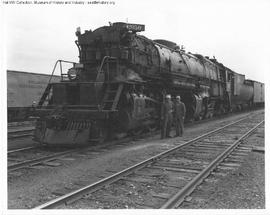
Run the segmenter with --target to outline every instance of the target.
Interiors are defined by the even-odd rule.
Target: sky
[[[77,5],[44,5],[28,4],[2,5],[4,30],[6,69],[51,74],[55,60],[61,59],[78,61],[78,51],[74,42],[76,38],[75,34],[76,28],[80,26],[82,31],[96,28],[106,25],[110,22],[115,22],[119,21],[132,23],[145,24],[146,30],[142,34],[151,39],[163,39],[170,40],[185,47],[188,52],[199,53],[210,57],[215,56],[217,60],[238,73],[244,74],[247,78],[263,82],[269,69],[270,45],[270,29],[268,20],[270,20],[270,1],[266,0],[188,0],[162,0],[132,0],[107,0],[115,4],[105,5],[95,5],[91,4]]]

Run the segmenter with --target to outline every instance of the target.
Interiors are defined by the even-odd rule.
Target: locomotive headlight
[[[84,65],[80,63],[75,63],[73,67],[68,70],[67,75],[68,73],[68,78],[71,80],[76,80],[80,74],[80,71],[83,69]]]
[[[76,79],[78,74],[78,70],[75,68],[73,67],[69,69],[67,74],[68,74],[69,79],[71,80],[75,80]]]

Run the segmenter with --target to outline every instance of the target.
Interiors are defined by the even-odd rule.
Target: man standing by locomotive
[[[175,108],[175,124],[176,132],[176,136],[182,136],[184,131],[184,120],[186,112],[185,104],[182,101],[181,103],[181,98],[180,96],[176,96]]]
[[[170,137],[170,133],[172,121],[173,104],[171,100],[171,96],[169,94],[165,96],[165,101],[162,105],[161,110],[161,121],[162,125],[161,134],[161,139],[165,138],[166,137]]]

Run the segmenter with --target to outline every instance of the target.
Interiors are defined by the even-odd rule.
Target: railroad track
[[[8,139],[17,139],[27,137],[33,136],[34,128],[26,128],[28,129],[18,130],[12,131],[8,131]]]
[[[247,137],[259,126],[264,122],[262,117],[254,116],[250,116],[204,134],[185,143],[168,150],[112,175],[99,181],[52,200],[33,209],[64,208],[176,208],[184,201],[187,196],[191,194],[196,187],[215,170],[222,167],[231,168],[238,165],[239,160],[248,153],[251,149],[243,145],[243,140]]]
[[[29,148],[31,147],[27,148],[15,150],[12,153],[12,157],[10,157],[8,158],[8,162],[12,164],[8,164],[8,172],[14,171],[20,169],[29,167],[54,160],[57,158],[60,158],[65,155],[75,152],[77,152],[83,149],[72,149],[61,152],[46,151],[46,155],[40,157],[40,154],[45,153],[45,152],[41,147],[37,147]],[[25,157],[29,157],[30,152],[28,151],[32,149],[35,151],[30,155],[32,155],[38,158],[27,159],[23,158],[23,160],[19,160],[18,156],[14,153],[20,153],[23,151],[27,151],[27,154],[22,155],[19,157],[27,156]]]
[[[8,128],[17,127],[23,127],[27,126],[25,127],[34,126],[35,122],[34,120],[31,121],[24,121],[12,122],[8,122]]]
[[[6,153],[11,154],[13,153],[25,151],[33,149],[38,148],[38,146],[28,146],[30,147],[26,147],[15,149],[10,150]]]
[[[48,151],[48,148],[39,146],[35,146],[27,147],[22,148],[8,151],[9,161],[8,168],[8,172],[25,168],[31,167],[35,165],[44,164],[51,161],[55,161],[67,155],[74,153],[80,153],[80,152],[84,153],[88,151],[93,151],[93,152],[105,149],[110,145],[126,143],[124,144],[127,145],[133,140],[133,137],[129,137],[118,140],[109,142],[103,144],[87,146],[82,147],[73,149],[65,150],[60,148],[61,152],[56,153],[55,150]],[[203,121],[197,121],[192,124],[188,124],[186,127],[197,124],[204,123],[212,119],[207,119]],[[145,134],[139,135],[139,137],[146,137],[149,135],[157,134],[159,132],[157,131],[152,132]]]
[[[34,124],[33,123],[32,121],[28,122],[29,121],[25,122],[28,128],[27,129],[11,131],[8,132],[8,139],[17,139],[26,137],[30,137],[33,136],[34,128],[35,127],[29,127],[30,123]],[[218,116],[213,118],[210,118],[198,121],[190,122],[187,123],[186,126],[194,125],[211,121],[214,119],[226,118],[229,116],[237,114],[238,113],[228,113],[230,114]],[[14,123],[9,123],[9,126],[7,127],[20,127],[21,125],[22,124]],[[250,112],[254,110],[248,110],[245,112]],[[22,125],[24,125],[23,123]]]
[[[106,147],[117,144],[126,144],[131,143],[132,138],[123,138],[123,139],[110,142],[102,144],[96,144],[89,146],[85,146],[78,148],[69,148],[65,150],[62,147],[58,148],[61,152],[56,152],[54,148],[42,147],[27,147],[19,149],[8,151],[9,156],[8,161],[12,164],[8,164],[8,172],[14,171],[19,169],[31,167],[35,165],[42,164],[46,164],[46,162],[55,161],[67,155],[74,153],[80,154],[80,153],[84,154],[89,151],[94,152],[98,152],[106,149]],[[30,156],[34,156],[34,158],[26,158]],[[31,153],[30,154],[30,150],[35,150]],[[23,160],[20,160],[20,157],[22,157]],[[42,156],[41,155],[41,154],[46,154]],[[18,153],[20,154],[15,154]]]

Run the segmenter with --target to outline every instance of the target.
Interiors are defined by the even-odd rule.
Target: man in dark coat
[[[170,137],[170,133],[172,121],[173,115],[172,117],[173,109],[173,104],[171,100],[171,96],[166,94],[165,101],[162,105],[161,110],[161,121],[162,125],[161,134],[161,139],[165,138],[166,137]]]
[[[175,124],[176,132],[176,136],[182,136],[184,131],[184,120],[186,112],[185,104],[182,102],[181,101],[181,97],[179,96],[176,97],[175,108],[174,106],[175,112]]]

